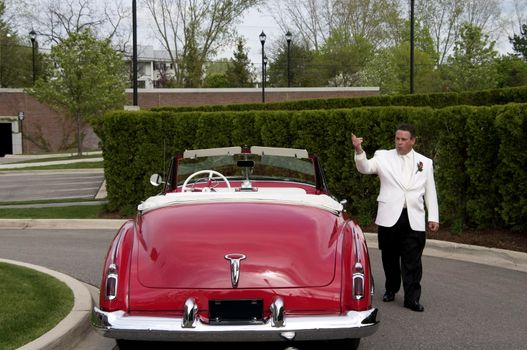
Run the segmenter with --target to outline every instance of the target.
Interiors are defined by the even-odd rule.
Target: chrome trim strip
[[[359,263],[360,265],[361,257],[361,253],[359,241],[357,233],[355,227],[353,227],[352,230],[353,234],[354,242],[356,253],[356,263]]]
[[[378,314],[378,309],[374,308],[364,311],[350,311],[344,315],[338,316],[296,316],[290,315],[285,318],[283,327],[273,327],[272,322],[268,320],[262,324],[254,325],[226,325],[216,326],[203,323],[198,319],[194,328],[182,328],[182,317],[158,317],[129,315],[122,311],[106,312],[94,307],[92,314],[92,323],[95,329],[107,337],[120,339],[141,340],[209,342],[227,341],[232,342],[259,341],[283,341],[294,336],[295,341],[356,338],[361,338],[373,334],[378,328],[379,323]]]

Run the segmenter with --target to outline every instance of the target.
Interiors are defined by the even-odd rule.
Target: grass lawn
[[[92,206],[71,206],[57,207],[35,208],[2,208],[0,211],[0,218],[21,219],[29,218],[30,219],[94,219],[99,218],[101,213],[104,212],[104,205],[94,205]]]
[[[23,267],[0,262],[0,350],[16,349],[42,335],[51,329],[69,313],[73,306],[73,295],[70,289],[62,282],[46,274]]]
[[[19,168],[7,169],[3,169],[0,171],[15,171],[38,170],[46,170],[69,169],[86,169],[103,168],[104,166],[103,161],[97,161],[93,162],[81,162],[77,163],[59,164],[54,165],[34,166]]]
[[[41,158],[37,158],[33,159],[14,162],[11,164],[26,163],[36,163],[52,161],[71,160],[83,159],[100,158],[102,157],[102,154],[94,154],[92,155],[84,155],[80,157],[78,156],[69,156],[57,157]]]

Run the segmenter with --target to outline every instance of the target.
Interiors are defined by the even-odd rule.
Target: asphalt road
[[[424,256],[423,294],[421,300],[425,307],[425,313],[415,313],[402,307],[402,296],[398,294],[394,303],[381,302],[384,281],[378,249],[371,249],[372,262],[377,288],[375,304],[381,310],[381,324],[378,332],[372,336],[362,339],[360,349],[525,349],[527,342],[525,327],[527,323],[527,273],[472,263]],[[101,276],[102,260],[108,248],[108,244],[116,232],[107,230],[5,230],[0,230],[0,257],[17,260],[44,266],[70,275],[89,284],[98,285]],[[80,346],[78,350],[97,349],[112,349],[115,343],[92,332]],[[254,344],[244,347],[254,349]]]
[[[98,191],[104,179],[103,169],[91,169],[89,170],[65,170],[55,171],[51,170],[31,171],[10,171],[0,172],[0,201],[22,201],[77,198],[94,198]]]

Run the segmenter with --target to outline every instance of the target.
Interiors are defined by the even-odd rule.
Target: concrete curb
[[[98,162],[103,161],[103,157],[99,158],[95,158],[75,159],[71,160],[51,161],[42,162],[26,163],[9,163],[0,165],[0,169],[21,169],[30,167],[34,167],[54,165],[59,165],[75,163]]]
[[[0,219],[0,229],[76,229],[111,229],[115,230],[119,229],[126,220],[124,219]]]
[[[500,249],[483,247],[429,239],[426,244],[424,255],[466,261],[525,272],[527,272],[527,253],[518,252]],[[123,219],[11,219],[0,219],[0,229],[96,229],[106,229],[115,230],[119,229],[127,220]],[[377,234],[373,233],[365,233],[366,240],[368,245],[373,248],[378,248],[377,241]]]
[[[456,243],[445,241],[427,239],[425,249],[423,255],[464,261],[504,268],[518,271],[527,272],[527,253],[477,246]],[[373,233],[365,233],[366,240],[369,247],[378,248],[377,234]]]
[[[77,280],[65,274],[40,266],[22,262],[0,258],[0,262],[26,267],[49,275],[65,283],[72,291],[74,295],[74,304],[72,309],[69,314],[52,329],[40,337],[21,347],[17,350],[56,350],[73,349],[76,342],[80,340],[90,329],[90,324],[89,320],[92,307],[92,300],[90,292],[84,284]]]

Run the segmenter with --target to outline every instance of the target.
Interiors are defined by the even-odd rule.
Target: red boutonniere
[[[423,164],[421,161],[417,163],[417,169],[416,173],[418,172],[422,172],[423,170]]]

